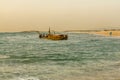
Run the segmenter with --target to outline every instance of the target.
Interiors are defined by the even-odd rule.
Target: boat
[[[68,39],[68,35],[64,34],[55,34],[55,32],[53,33],[51,33],[50,27],[49,30],[47,34],[41,34],[40,32],[39,37],[40,39],[44,39],[57,40],[67,40]]]

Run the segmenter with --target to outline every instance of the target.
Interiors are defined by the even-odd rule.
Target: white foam
[[[19,77],[14,79],[9,79],[12,80],[41,80],[35,77]]]
[[[9,58],[9,56],[4,55],[0,55],[0,59],[3,58]]]

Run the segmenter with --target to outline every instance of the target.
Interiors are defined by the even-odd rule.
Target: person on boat
[[[39,38],[42,38],[42,34],[39,34]]]
[[[112,32],[110,32],[109,35],[112,36]]]

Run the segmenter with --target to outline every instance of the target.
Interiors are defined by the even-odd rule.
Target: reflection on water
[[[87,34],[73,33],[69,33],[69,38],[68,40],[58,41],[53,41],[49,40],[39,39],[37,34],[32,32],[30,33],[0,33],[0,80],[112,80],[119,80],[120,72],[120,48],[119,50],[120,44],[120,38],[111,37],[107,37],[95,35]]]

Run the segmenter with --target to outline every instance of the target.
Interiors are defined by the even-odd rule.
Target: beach
[[[67,32],[72,33],[83,33],[92,34],[106,36],[112,36],[117,37],[118,36],[119,38],[120,34],[120,30],[118,29],[119,30],[114,29],[116,30],[111,30],[107,29],[109,30],[71,30]]]
[[[117,31],[110,30],[106,31],[102,30],[104,31],[91,32],[88,33],[101,35],[108,36],[120,36],[120,31],[119,30]]]

